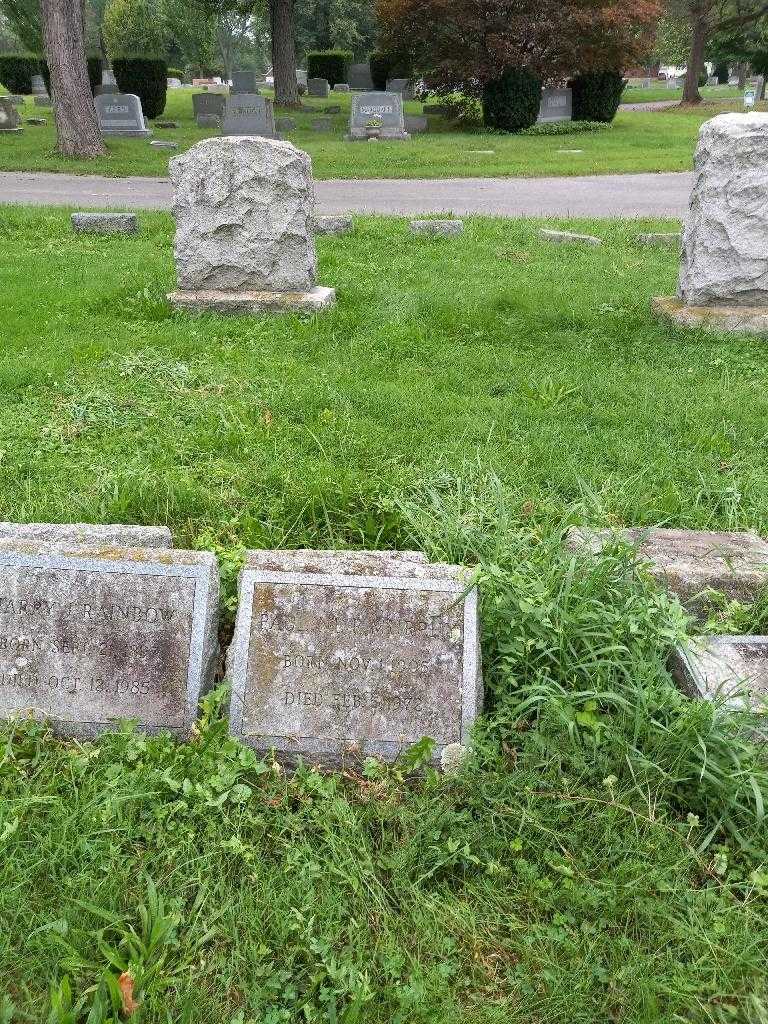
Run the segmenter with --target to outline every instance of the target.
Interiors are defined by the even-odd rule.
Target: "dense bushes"
[[[505,71],[501,78],[488,82],[483,89],[482,102],[484,123],[487,128],[511,132],[516,132],[530,127],[536,122],[541,102],[541,81],[527,69],[512,69]]]
[[[349,67],[353,59],[353,55],[350,51],[334,50],[309,52],[307,56],[307,72],[309,78],[322,78],[327,80],[332,89],[334,85],[347,82]]]
[[[412,70],[407,60],[398,54],[390,52],[375,52],[370,55],[369,61],[374,88],[378,90],[385,90],[388,79],[397,78],[411,78]]]
[[[4,85],[11,94],[30,94],[32,90],[31,83],[31,76],[41,72],[41,62],[40,58],[30,54],[0,54],[0,84]]]
[[[727,62],[719,62],[715,65],[714,72],[719,85],[727,85],[729,77],[729,70]]]
[[[573,114],[573,121],[611,122],[614,118],[620,103],[622,93],[626,84],[621,74],[616,71],[599,71],[577,75],[569,84],[572,90]]]
[[[184,77],[184,73],[181,69],[174,67],[167,67],[167,78],[176,78],[183,82]]]
[[[167,63],[159,58],[122,57],[113,59],[113,68],[118,86],[121,92],[135,94],[140,98],[144,115],[151,119],[160,116],[165,108],[167,87]]]

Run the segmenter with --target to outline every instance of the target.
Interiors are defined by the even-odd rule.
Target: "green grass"
[[[620,113],[609,131],[572,137],[566,145],[561,137],[535,137],[451,131],[436,118],[433,131],[404,143],[350,144],[343,139],[349,120],[349,94],[332,94],[328,101],[304,98],[305,110],[297,114],[286,112],[297,120],[297,130],[287,137],[311,155],[316,178],[417,178],[569,175],[690,170],[699,127],[707,119],[730,107],[713,104],[692,112],[674,111]],[[34,108],[30,97],[21,112],[25,116],[43,115],[49,119],[46,127],[27,126],[22,135],[3,139],[0,148],[0,171],[48,171],[84,174],[167,176],[169,151],[153,150],[146,140],[106,140],[109,156],[91,161],[70,161],[55,155],[55,132],[50,109]],[[216,132],[195,127],[190,91],[170,90],[165,118],[181,122],[178,130],[155,129],[155,138],[179,141],[181,151]],[[341,105],[341,113],[333,116],[332,132],[315,132],[309,127],[324,105]],[[405,110],[418,113],[421,103],[408,103]],[[560,152],[580,148],[580,153]]]
[[[627,85],[622,95],[622,103],[633,103],[652,102],[670,100],[682,100],[683,88],[671,89],[663,85],[654,85],[646,89]],[[700,93],[705,101],[710,102],[741,99],[743,91],[734,86],[700,86]]]
[[[604,237],[602,249],[550,246],[537,240],[537,222],[470,219],[457,240],[412,238],[402,220],[361,218],[352,236],[319,239],[320,281],[338,287],[338,308],[311,319],[192,319],[170,312],[163,296],[173,284],[170,217],[142,214],[139,238],[74,236],[66,212],[5,208],[0,219],[0,288],[4,297],[0,422],[0,518],[18,520],[169,523],[177,544],[214,548],[223,557],[229,617],[238,555],[250,546],[420,547],[431,556],[481,565],[487,714],[463,775],[444,779],[367,765],[362,774],[280,773],[225,736],[219,698],[209,700],[195,742],[185,745],[121,732],[86,745],[56,741],[35,723],[7,725],[0,735],[0,1020],[7,1024],[113,1024],[116,976],[128,967],[142,1003],[136,1024],[479,1024],[618,1021],[764,1024],[768,1008],[765,974],[768,842],[759,804],[768,794],[765,758],[720,710],[680,697],[663,669],[665,652],[685,624],[621,551],[577,568],[558,542],[568,522],[768,529],[768,467],[765,456],[768,373],[760,340],[677,331],[650,319],[649,298],[674,288],[675,256],[633,245],[636,232],[672,226],[654,222],[577,222],[573,226]]]

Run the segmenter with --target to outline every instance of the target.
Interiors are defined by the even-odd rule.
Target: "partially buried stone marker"
[[[43,523],[23,524],[3,522],[0,525],[0,541],[14,541],[92,547],[112,547],[173,548],[171,531],[166,527],[116,524],[53,524]]]
[[[672,674],[681,689],[691,697],[722,701],[728,706],[768,713],[768,636],[732,636],[722,635],[695,638],[674,650],[670,663]]]
[[[168,729],[182,736],[190,734],[200,693],[212,682],[217,650],[218,569],[215,557],[209,553],[169,550],[113,548],[89,551],[52,545],[0,541],[0,717],[28,714],[51,721],[60,734],[90,738],[124,718],[137,719],[141,729],[150,732]]]
[[[138,219],[135,213],[102,213],[78,212],[71,215],[71,222],[75,233],[106,234],[138,234]]]
[[[338,761],[346,755],[377,755],[390,761],[411,744],[427,735],[436,741],[435,757],[450,744],[465,744],[482,703],[476,592],[468,587],[465,571],[455,566],[429,564],[413,555],[392,552],[250,551],[241,579],[238,616],[228,666],[233,689],[230,720],[233,733],[261,751],[274,749],[290,759],[303,755],[311,760]]]
[[[316,286],[316,256],[312,230],[314,195],[309,156],[289,143],[247,136],[206,139],[170,162],[170,175],[174,189],[173,212],[176,220],[175,253],[178,289],[168,298],[179,309],[239,314],[293,310],[318,310],[334,303],[335,290]]]

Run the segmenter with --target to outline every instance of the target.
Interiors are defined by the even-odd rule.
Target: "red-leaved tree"
[[[384,48],[403,57],[434,91],[460,90],[478,96],[486,83],[497,80],[509,68],[526,68],[544,81],[559,81],[577,73],[598,70],[620,71],[645,57],[652,47],[654,28],[660,14],[661,0],[464,0],[377,0]]]

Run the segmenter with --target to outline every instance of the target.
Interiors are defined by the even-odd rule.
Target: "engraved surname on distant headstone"
[[[199,693],[209,681],[213,666],[218,580],[215,558],[204,553],[114,548],[109,557],[99,552],[67,552],[52,545],[10,546],[5,542],[0,553],[0,717],[29,713],[52,721],[57,730],[66,735],[93,736],[122,718],[136,719],[147,732],[166,728],[186,736],[194,720]]]
[[[99,124],[102,134],[110,136],[146,137],[152,134],[146,129],[140,100],[138,96],[132,94],[104,93],[93,98],[95,105]]]
[[[543,89],[540,108],[537,120],[541,123],[569,120],[572,118],[572,90],[568,88],[561,89]]]
[[[222,135],[246,135],[272,138],[276,137],[273,100],[250,92],[230,96],[226,99],[222,127]]]
[[[456,567],[433,567],[393,561],[385,575],[367,576],[270,571],[246,567],[241,582],[241,602],[230,666],[233,682],[232,726],[234,733],[259,749],[275,749],[292,755],[340,757],[347,751],[392,758],[425,735],[435,740],[438,753],[445,745],[465,742],[479,705],[479,667],[477,651],[477,604],[474,590],[464,597],[466,587]]]
[[[373,120],[380,123],[381,138],[398,139],[407,139],[408,135],[405,131],[402,96],[395,93],[378,92],[358,93],[353,96],[351,107],[349,139],[366,139],[366,125]]]

